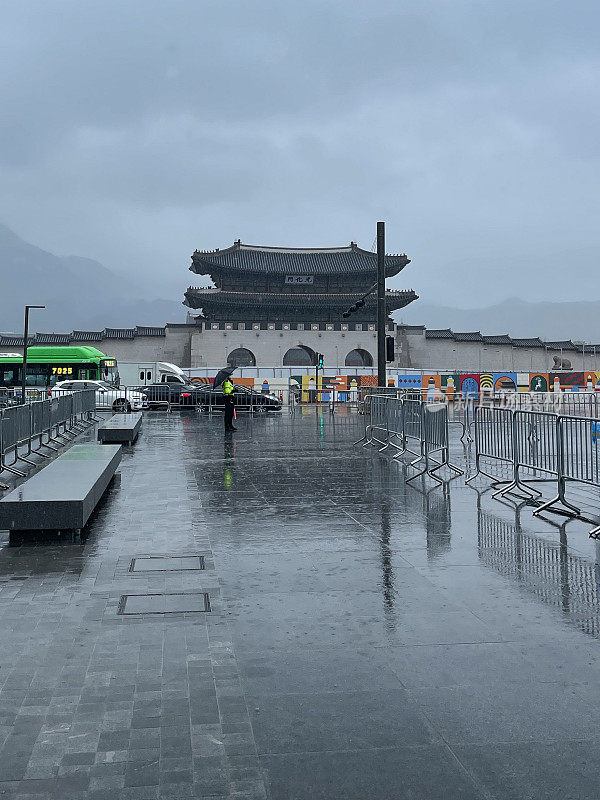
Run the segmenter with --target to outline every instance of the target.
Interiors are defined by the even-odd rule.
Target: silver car
[[[148,408],[148,401],[141,392],[118,389],[101,380],[71,380],[58,383],[48,391],[50,396],[59,396],[67,392],[88,389],[95,389],[96,395],[96,408],[101,409],[111,409],[117,412],[125,412],[142,410]]]

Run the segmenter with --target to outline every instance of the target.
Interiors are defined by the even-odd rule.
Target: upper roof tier
[[[268,273],[314,275],[318,274],[339,275],[362,273],[375,273],[377,266],[377,254],[360,248],[352,241],[349,246],[332,248],[298,248],[268,247],[243,244],[239,239],[230,247],[222,250],[206,251],[195,251],[192,257],[191,271],[201,275],[210,274],[233,270],[248,273]],[[391,277],[399,273],[410,261],[405,254],[385,255],[386,276]]]

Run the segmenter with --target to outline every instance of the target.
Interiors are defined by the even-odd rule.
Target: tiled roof
[[[502,335],[484,335],[482,338],[485,344],[511,344],[512,340],[510,336],[506,334]]]
[[[541,339],[537,338],[513,338],[512,343],[514,347],[536,347],[543,348],[544,344]]]
[[[125,328],[121,329],[107,328],[101,331],[74,331],[65,334],[55,333],[37,333],[28,337],[28,345],[68,345],[72,343],[93,342],[99,342],[105,339],[133,339],[138,336],[166,336],[166,326],[137,326],[133,328]],[[0,346],[6,347],[10,346],[23,347],[23,336],[8,334],[0,335]],[[188,327],[186,324],[179,327]]]
[[[40,345],[47,344],[69,344],[72,340],[72,334],[44,333],[37,333],[35,337],[35,343]]]
[[[570,340],[564,340],[562,341],[549,341],[545,342],[545,346],[550,350],[567,350],[576,351],[581,350],[581,345],[576,345]]]
[[[106,328],[104,332],[106,338],[125,339],[131,339],[135,338],[135,329],[124,329]]]
[[[135,331],[135,336],[165,336],[166,332],[165,327],[156,327],[140,326],[136,326]]]
[[[222,250],[194,252],[190,269],[198,274],[217,274],[223,269],[250,272],[309,275],[324,274],[332,274],[343,275],[351,273],[375,272],[377,267],[377,253],[364,250],[353,243],[348,247],[328,248],[286,248],[257,246],[244,244],[238,241],[231,247]],[[411,261],[405,254],[385,255],[386,273],[388,277],[395,275]]]
[[[13,335],[2,335],[0,338],[0,346],[5,347],[15,346],[16,347],[23,347],[24,338],[23,336]],[[35,342],[35,336],[28,336],[28,345],[33,345]]]
[[[285,293],[241,292],[225,291],[213,288],[203,288],[189,287],[185,294],[186,304],[192,308],[215,307],[221,307],[226,306],[239,308],[246,306],[267,305],[274,308],[280,308],[284,306],[293,308],[304,307],[349,307],[363,297],[362,293],[346,293],[342,294],[324,293]],[[386,293],[386,307],[391,310],[403,307],[418,297],[413,290],[401,291],[388,291]],[[369,295],[365,300],[365,307],[376,307],[376,299],[374,295]]]
[[[73,340],[80,341],[101,341],[104,337],[104,331],[73,331],[72,338],[73,336]]]
[[[479,342],[483,341],[482,334],[478,331],[474,332],[468,332],[460,333],[454,332],[454,341],[470,341]]]
[[[451,329],[426,329],[425,336],[430,339],[453,339],[454,335]]]

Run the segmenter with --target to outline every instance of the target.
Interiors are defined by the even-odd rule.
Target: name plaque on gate
[[[313,284],[314,280],[314,275],[285,275],[285,284],[304,285]]]

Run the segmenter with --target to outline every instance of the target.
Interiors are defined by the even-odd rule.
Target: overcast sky
[[[377,219],[387,220],[388,252],[406,252],[413,261],[392,284],[415,289],[424,300],[464,306],[486,305],[517,294],[526,299],[599,299],[596,282],[600,236],[600,154],[599,5],[597,0],[521,0],[309,1],[148,0],[20,1],[2,3],[1,47],[0,218],[26,240],[59,254],[87,255],[128,276],[159,284],[160,295],[177,300],[193,277],[187,271],[192,250],[227,246],[236,239],[255,244],[331,246],[355,241],[371,250]]]

